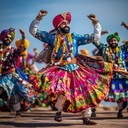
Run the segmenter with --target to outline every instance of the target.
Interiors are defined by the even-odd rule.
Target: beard
[[[115,48],[119,46],[117,45],[119,44],[114,43],[110,44],[111,49],[112,48]]]
[[[7,46],[8,46],[12,43],[9,41],[3,41],[3,44]]]
[[[69,33],[70,31],[70,27],[66,26],[64,28],[60,27],[60,31],[65,34]]]

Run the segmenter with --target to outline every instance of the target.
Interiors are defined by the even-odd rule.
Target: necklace
[[[4,54],[3,45],[0,45],[0,75],[2,75],[2,71],[3,63],[4,62],[7,60],[10,53],[8,49],[5,54],[4,56]]]
[[[63,60],[67,52],[67,62],[70,62],[72,58],[73,53],[72,55],[73,51],[72,38],[70,33],[66,35],[68,41],[69,51],[66,45],[66,43],[63,37],[59,34],[56,35],[57,38],[55,38],[55,44],[54,42],[55,46],[56,47],[54,47],[51,59],[51,63],[54,65],[58,65],[64,62],[63,61]],[[59,50],[60,46],[62,46],[62,51],[61,58],[59,60],[55,60],[56,57]]]
[[[109,48],[109,55],[108,55],[108,60],[115,60],[115,61],[120,66],[122,64],[122,60],[119,55],[120,50],[119,47],[117,47],[113,50],[111,47]],[[116,50],[114,51],[114,50]],[[114,53],[115,52],[115,53]]]

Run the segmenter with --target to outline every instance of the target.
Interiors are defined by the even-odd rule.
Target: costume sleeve
[[[50,44],[52,47],[53,45],[55,36],[54,38],[54,35],[53,35],[48,32],[39,30],[38,27],[40,20],[35,19],[35,21],[34,19],[30,25],[29,30],[29,31],[33,36],[43,42]]]
[[[104,50],[107,46],[107,44],[104,44],[99,41],[95,42],[93,42],[93,43],[99,51],[103,52]]]
[[[120,47],[123,51],[127,53],[128,49],[128,41],[126,41],[125,44],[121,45]]]
[[[94,25],[94,42],[100,41],[99,40],[101,36],[101,25],[98,23]]]
[[[101,26],[98,22],[96,25],[93,25],[94,29],[94,33],[90,35],[88,34],[81,35],[77,35],[78,46],[81,45],[87,44],[95,42],[98,42],[101,36]]]

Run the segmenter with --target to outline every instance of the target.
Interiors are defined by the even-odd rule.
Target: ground
[[[116,117],[117,113],[117,108],[115,107],[104,107],[100,106],[99,108],[98,106],[96,113],[97,113],[97,117],[90,118],[99,124],[91,126],[86,126],[82,124],[81,115],[80,113],[75,114],[69,113],[62,113],[62,122],[58,122],[54,121],[54,119],[55,111],[53,111],[49,108],[42,108],[36,107],[38,108],[31,108],[33,109],[29,112],[24,112],[22,113],[22,117],[15,118],[15,113],[13,112],[0,112],[0,128],[18,128],[16,127],[25,128],[31,128],[29,127],[36,128],[54,128],[52,127],[59,128],[98,128],[128,128],[128,113],[126,108],[123,112],[124,118],[120,119],[119,119]]]

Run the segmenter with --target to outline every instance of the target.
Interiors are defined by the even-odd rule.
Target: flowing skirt
[[[1,96],[0,94],[0,96],[2,99],[10,102],[10,104],[13,104],[18,102],[22,100],[20,99],[24,99],[26,100],[30,103],[34,102],[35,98],[35,92],[32,85],[28,83],[28,82],[24,80],[20,77],[19,76],[16,72],[15,72],[1,76],[0,77],[0,88],[3,88],[3,92]]]
[[[66,101],[64,106],[63,111],[68,112],[77,113],[75,112],[80,112],[90,107],[93,107],[98,106],[101,101],[105,98],[107,93],[108,93],[110,81],[112,74],[112,64],[110,63],[105,62],[100,58],[95,58],[85,57],[80,55],[75,59],[77,59],[77,63],[79,66],[79,68],[73,71],[69,71],[59,68],[59,66],[50,66],[45,68],[36,75],[31,75],[30,80],[33,84],[36,90],[41,93],[42,92],[47,92],[50,99],[53,104],[55,104],[57,99],[60,94],[66,96]]]
[[[128,100],[128,79],[124,78],[120,78],[122,79],[112,79],[110,83],[109,93],[108,93],[106,98],[104,99],[107,101],[111,102],[115,102],[120,103],[118,102],[124,101],[124,102]]]

